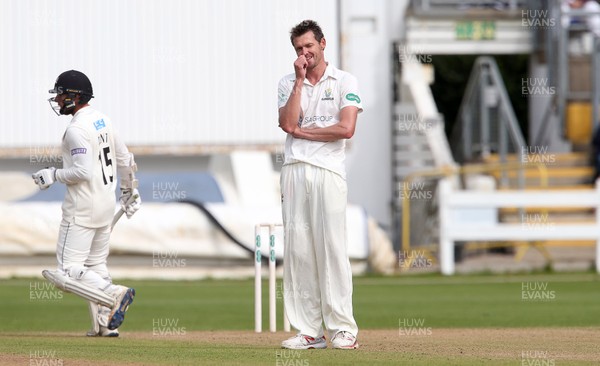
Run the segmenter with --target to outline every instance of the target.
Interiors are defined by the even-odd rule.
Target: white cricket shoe
[[[340,331],[333,337],[332,342],[332,347],[335,349],[358,349],[359,345],[355,336],[349,332],[345,331]]]
[[[87,332],[86,336],[91,337],[98,337],[96,336],[103,337],[118,337],[119,333],[118,329],[111,330],[106,327],[100,326],[99,330],[100,331],[96,333],[94,329],[91,329],[91,330]]]
[[[119,333],[118,329],[111,330],[107,328],[108,323],[108,319],[111,312],[111,308],[92,302],[89,302],[88,305],[92,322],[92,328],[85,334],[89,337],[118,337]]]
[[[297,335],[286,340],[282,342],[281,347],[287,349],[323,349],[327,348],[326,338],[323,336],[316,338],[301,334],[297,334]]]

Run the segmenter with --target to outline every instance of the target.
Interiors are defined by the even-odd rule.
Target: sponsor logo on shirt
[[[333,118],[333,116],[307,116],[309,117],[304,117],[303,123],[314,122],[328,122],[332,120]]]
[[[352,93],[348,93],[347,95],[346,93],[346,99],[350,101],[357,102],[355,103],[360,103],[361,101],[360,97],[357,95]]]
[[[99,119],[101,120],[98,120],[93,123],[96,130],[99,130],[106,127],[106,125],[103,119]]]
[[[78,154],[85,154],[87,153],[87,149],[85,148],[76,148],[71,150],[71,156]]]
[[[323,101],[334,100],[334,98],[332,96],[332,90],[331,88],[328,88],[325,90],[324,97],[320,99]]]

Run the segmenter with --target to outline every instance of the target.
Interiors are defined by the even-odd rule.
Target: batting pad
[[[87,300],[99,304],[112,308],[114,307],[114,298],[100,290],[93,288],[74,280],[58,271],[43,270],[42,274],[46,279],[65,292],[70,292]]]
[[[98,319],[98,304],[92,301],[88,301],[88,306],[92,324],[92,328],[88,334],[98,335],[100,331],[100,325]]]

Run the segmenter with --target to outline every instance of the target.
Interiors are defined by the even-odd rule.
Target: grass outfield
[[[159,281],[123,281],[136,288],[137,296],[128,314],[118,339],[91,339],[83,336],[89,325],[86,303],[70,294],[63,294],[49,287],[43,279],[17,279],[0,281],[0,364],[60,364],[87,364],[87,360],[103,361],[107,364],[270,364],[282,365],[359,364],[376,363],[381,364],[597,364],[600,360],[600,276],[590,273],[576,274],[541,274],[521,276],[458,276],[447,278],[435,275],[398,277],[359,277],[354,279],[354,312],[360,328],[361,349],[355,352],[325,350],[296,352],[279,350],[278,345],[287,335],[283,333],[255,335],[253,331],[253,280]],[[268,319],[266,306],[263,313],[265,329]],[[265,290],[263,304],[268,304]]]

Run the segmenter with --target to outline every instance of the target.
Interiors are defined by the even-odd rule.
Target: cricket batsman
[[[56,271],[43,270],[44,277],[66,292],[71,292],[89,301],[89,309],[93,328],[86,335],[115,337],[119,335],[118,328],[124,320],[125,314],[135,295],[134,289],[112,283],[107,266],[107,259],[109,252],[109,242],[115,210],[115,192],[118,174],[120,178],[120,203],[122,211],[130,218],[140,207],[141,203],[135,178],[136,166],[133,156],[116,133],[109,118],[87,104],[93,96],[92,84],[86,75],[79,71],[71,70],[59,74],[53,89],[48,92],[57,95],[48,100],[56,115],[72,115],[62,139],[62,168],[50,167],[32,174],[34,182],[43,190],[57,182],[66,184],[67,190],[62,206],[62,215],[56,252],[58,267]]]

